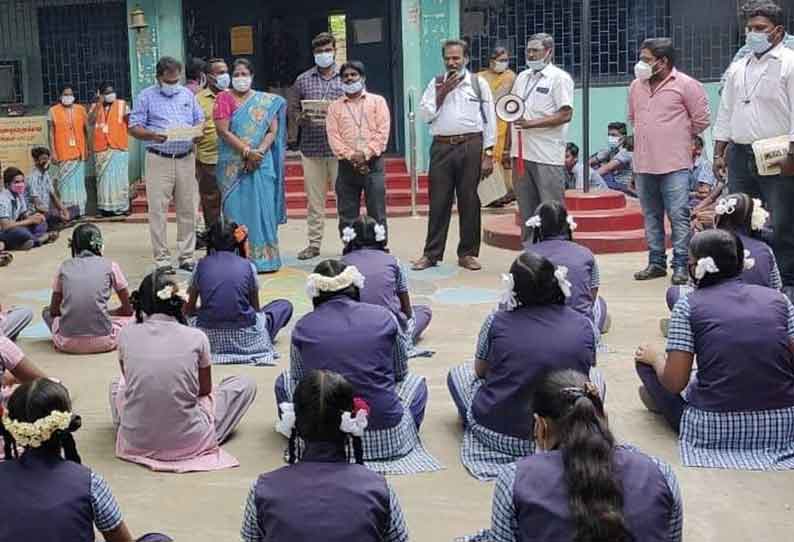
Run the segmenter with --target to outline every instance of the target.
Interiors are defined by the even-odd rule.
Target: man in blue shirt
[[[167,214],[171,197],[175,200],[177,219],[177,245],[179,269],[192,272],[194,263],[197,190],[193,146],[201,137],[201,130],[196,131],[196,136],[192,139],[169,140],[167,135],[170,130],[203,126],[204,115],[192,92],[180,83],[182,64],[172,57],[161,57],[156,66],[157,83],[141,91],[136,100],[129,118],[129,134],[143,142],[146,150],[145,175],[151,241],[156,265],[162,269],[172,269],[167,240]]]

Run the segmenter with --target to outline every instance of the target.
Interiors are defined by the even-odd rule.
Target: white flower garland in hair
[[[751,229],[755,231],[759,231],[763,229],[769,218],[770,214],[763,206],[761,199],[754,198],[753,201],[754,205],[753,212],[751,216]]]
[[[355,417],[350,412],[346,411],[342,413],[340,425],[340,430],[345,433],[350,434],[355,437],[362,438],[368,425],[368,414],[366,410],[361,409],[356,412]]]
[[[754,258],[751,258],[751,254],[749,250],[744,250],[744,264],[743,266],[744,270],[750,270],[754,268],[756,262]]]
[[[342,234],[342,242],[346,245],[353,241],[357,236],[354,228],[348,226],[343,229]]]
[[[296,422],[296,418],[294,408],[294,404],[289,402],[283,402],[278,405],[281,411],[281,418],[276,421],[275,426],[275,431],[290,439]]]
[[[69,427],[72,417],[72,412],[52,411],[50,414],[31,423],[11,420],[6,412],[3,416],[3,424],[19,446],[37,448],[49,440],[56,431],[61,430],[65,430]]]
[[[561,290],[566,299],[571,297],[571,289],[572,285],[570,281],[567,280],[568,270],[567,266],[558,266],[555,270],[554,275]]]
[[[336,292],[354,285],[360,289],[364,287],[365,278],[358,270],[355,266],[348,266],[343,272],[334,277],[329,277],[321,275],[317,273],[313,273],[308,276],[306,286],[306,292],[309,298],[313,299],[319,296],[323,292]]]
[[[515,280],[512,273],[501,274],[502,291],[499,302],[499,308],[506,311],[514,311],[518,306],[517,294],[514,289],[515,287]]]
[[[736,205],[738,204],[738,199],[734,197],[730,198],[724,198],[720,199],[715,207],[715,213],[718,215],[729,215],[734,213],[736,209]]]
[[[375,238],[376,242],[382,242],[386,241],[386,229],[385,225],[379,224],[374,225]]]
[[[525,224],[527,228],[540,228],[542,223],[541,219],[538,215],[534,215],[527,220]]]
[[[720,271],[712,257],[706,257],[704,258],[700,258],[697,262],[694,274],[696,279],[700,280],[704,278],[706,274],[716,274]]]
[[[576,231],[577,227],[578,229],[578,225],[577,223],[572,215],[567,215],[567,222],[571,230],[572,231]]]
[[[187,293],[187,289],[186,285],[178,285],[168,284],[156,293],[157,297],[161,300],[166,301],[175,297],[182,299],[183,301],[187,301],[188,298]]]

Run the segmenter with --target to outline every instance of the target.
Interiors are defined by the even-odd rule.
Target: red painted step
[[[591,232],[644,229],[644,217],[638,203],[631,201],[625,208],[585,211],[572,211],[577,225],[576,233]],[[516,225],[521,226],[521,217],[517,214],[515,218]]]
[[[404,174],[389,174],[386,178],[386,184],[387,190],[397,189],[410,190],[411,177],[406,173]],[[301,176],[285,178],[285,185],[287,193],[294,192],[304,192],[304,178]],[[428,190],[429,182],[427,175],[420,175],[418,179],[418,187],[420,192]]]
[[[400,157],[387,157],[385,160],[385,168],[387,175],[392,174],[407,174],[408,172],[406,163],[404,158]],[[286,177],[303,177],[303,169],[300,159],[287,159],[285,166],[286,171],[285,174]]]
[[[596,210],[619,209],[624,208],[627,203],[626,197],[623,193],[615,191],[604,191],[585,193],[568,189],[565,196],[565,202],[566,206],[569,211],[591,211]]]

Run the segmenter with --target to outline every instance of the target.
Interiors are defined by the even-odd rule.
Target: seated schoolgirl
[[[329,371],[320,370],[308,373],[296,387],[292,403],[282,405],[284,413],[278,429],[290,437],[289,466],[259,476],[250,490],[245,507],[241,535],[242,542],[306,542],[321,539],[327,542],[403,542],[409,539],[398,497],[383,476],[364,467],[362,438],[368,422],[367,404],[355,397],[352,385],[340,375]],[[299,436],[304,446],[297,445]]]
[[[550,370],[571,369],[592,377],[603,388],[603,378],[594,367],[596,359],[596,332],[589,318],[566,305],[566,300],[573,290],[562,268],[557,268],[547,259],[532,252],[523,252],[512,265],[509,274],[503,276],[506,291],[500,309],[488,316],[480,331],[474,363],[453,368],[448,375],[448,387],[464,425],[464,437],[461,460],[472,475],[483,480],[494,479],[501,467],[533,452],[532,421],[526,414],[532,412],[531,397],[542,376]]]
[[[564,204],[554,201],[541,204],[536,210],[535,215],[526,222],[531,234],[530,240],[524,243],[524,248],[548,259],[557,267],[563,266],[568,269],[567,279],[571,284],[571,296],[567,302],[570,307],[587,316],[595,323],[598,330],[603,333],[609,329],[609,321],[606,302],[598,294],[600,283],[599,267],[592,252],[584,246],[571,241],[576,224]]]
[[[29,250],[35,247],[57,240],[58,236],[57,232],[47,233],[47,224],[45,215],[29,208],[27,204],[25,194],[26,186],[25,177],[22,171],[14,167],[7,167],[3,173],[3,188],[0,192],[0,241],[6,250]]]
[[[50,305],[43,310],[42,317],[52,333],[53,344],[58,351],[75,354],[90,354],[116,350],[120,330],[132,320],[132,309],[129,298],[128,283],[118,263],[103,257],[104,243],[101,232],[96,225],[85,223],[74,228],[70,244],[72,258],[62,263],[57,271],[52,288],[53,292]],[[120,306],[112,311],[107,307],[113,292],[118,295]]]
[[[19,335],[31,322],[33,318],[33,311],[25,307],[5,307],[0,303],[0,336],[6,336],[14,342]]]
[[[640,397],[650,410],[661,412],[669,424],[679,435],[682,460],[688,466],[749,469],[794,468],[794,371],[794,308],[786,297],[777,290],[744,282],[741,278],[745,257],[742,241],[729,230],[715,229],[697,233],[690,242],[689,272],[695,283],[695,290],[676,304],[671,315],[666,358],[659,356],[649,346],[640,347],[635,355],[637,372],[642,382]],[[697,357],[697,374],[691,371]]]
[[[506,467],[500,474],[495,486],[491,530],[473,538],[503,542],[526,540],[551,542],[579,540],[613,542],[678,542],[682,541],[683,507],[678,484],[672,468],[667,464],[632,447],[617,444],[609,428],[602,399],[597,390],[581,373],[569,370],[551,373],[543,378],[534,392],[534,434],[538,452]]]
[[[760,237],[762,231],[770,214],[761,205],[761,200],[754,200],[744,193],[737,193],[726,196],[718,201],[715,208],[715,227],[732,232],[741,240],[746,252],[746,267],[741,274],[741,279],[748,284],[755,284],[780,290],[782,286],[782,282],[776,259],[772,250]],[[692,291],[693,286],[673,286],[667,290],[667,304],[671,311],[680,298]]]
[[[64,542],[93,541],[95,526],[107,542],[133,542],[132,537],[123,519],[118,504],[107,483],[101,475],[82,465],[73,435],[81,426],[80,416],[73,414],[69,394],[63,385],[47,378],[40,378],[22,385],[12,394],[1,425],[6,461],[0,463],[0,477],[5,487],[15,491],[0,491],[0,505],[3,511],[2,540]],[[143,537],[139,541],[163,542],[171,539],[163,535],[150,534]],[[17,457],[16,451],[24,447],[24,452]]]
[[[365,285],[361,292],[361,301],[387,308],[397,317],[403,330],[411,339],[411,347],[417,342],[429,324],[432,317],[432,312],[430,306],[420,305],[412,306],[410,298],[406,273],[398,259],[387,252],[386,228],[367,216],[360,216],[351,227],[346,227],[343,232],[344,251],[343,262],[356,267],[365,278]]]
[[[111,383],[110,396],[114,422],[117,427],[116,455],[122,459],[144,465],[154,470],[174,472],[206,471],[238,466],[238,461],[218,446],[229,437],[255,399],[257,385],[251,378],[244,376],[227,376],[213,389],[209,343],[206,335],[200,330],[188,326],[183,313],[185,292],[175,281],[175,275],[155,273],[144,278],[139,288],[132,296],[137,322],[124,328],[119,336],[119,356],[122,376]]]
[[[319,263],[307,280],[307,292],[312,299],[314,310],[301,318],[293,328],[290,369],[277,379],[275,389],[277,404],[290,402],[295,387],[309,371],[323,369],[339,373],[351,383],[356,391],[371,407],[368,429],[363,438],[364,459],[369,463],[384,462],[383,468],[395,473],[420,472],[420,470],[405,470],[395,462],[411,454],[416,454],[417,464],[422,461],[428,466],[421,470],[434,470],[437,466],[420,445],[418,431],[424,417],[428,394],[426,379],[409,373],[406,347],[396,318],[387,308],[361,302],[359,296],[365,280],[355,266],[349,266],[338,260],[327,260]]]
[[[277,356],[273,344],[277,334],[292,318],[293,308],[289,301],[280,299],[272,302],[260,309],[259,286],[256,269],[253,263],[245,257],[247,232],[245,228],[234,223],[216,222],[210,229],[208,235],[208,255],[200,260],[194,272],[185,313],[191,317],[189,322],[204,331],[209,339],[213,361],[220,364],[247,363],[258,365],[273,365]]]

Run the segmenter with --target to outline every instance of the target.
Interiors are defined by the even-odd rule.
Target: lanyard
[[[527,88],[532,78],[530,76],[524,86],[524,94],[523,98],[525,103],[529,97],[533,92],[543,77],[542,72],[537,80],[532,84],[531,88],[527,92]]]
[[[350,104],[349,100],[345,102],[346,108],[350,117],[358,129],[357,145],[361,146],[365,142],[362,134],[363,130],[363,125],[365,117],[365,104],[362,99],[362,101],[359,114],[357,119]]]
[[[751,103],[751,97],[754,95],[760,84],[764,79],[768,69],[768,65],[761,74],[752,89],[748,92],[748,83],[747,74],[750,62],[749,60],[745,66],[743,75],[744,91],[744,99],[741,101],[746,105]]]

